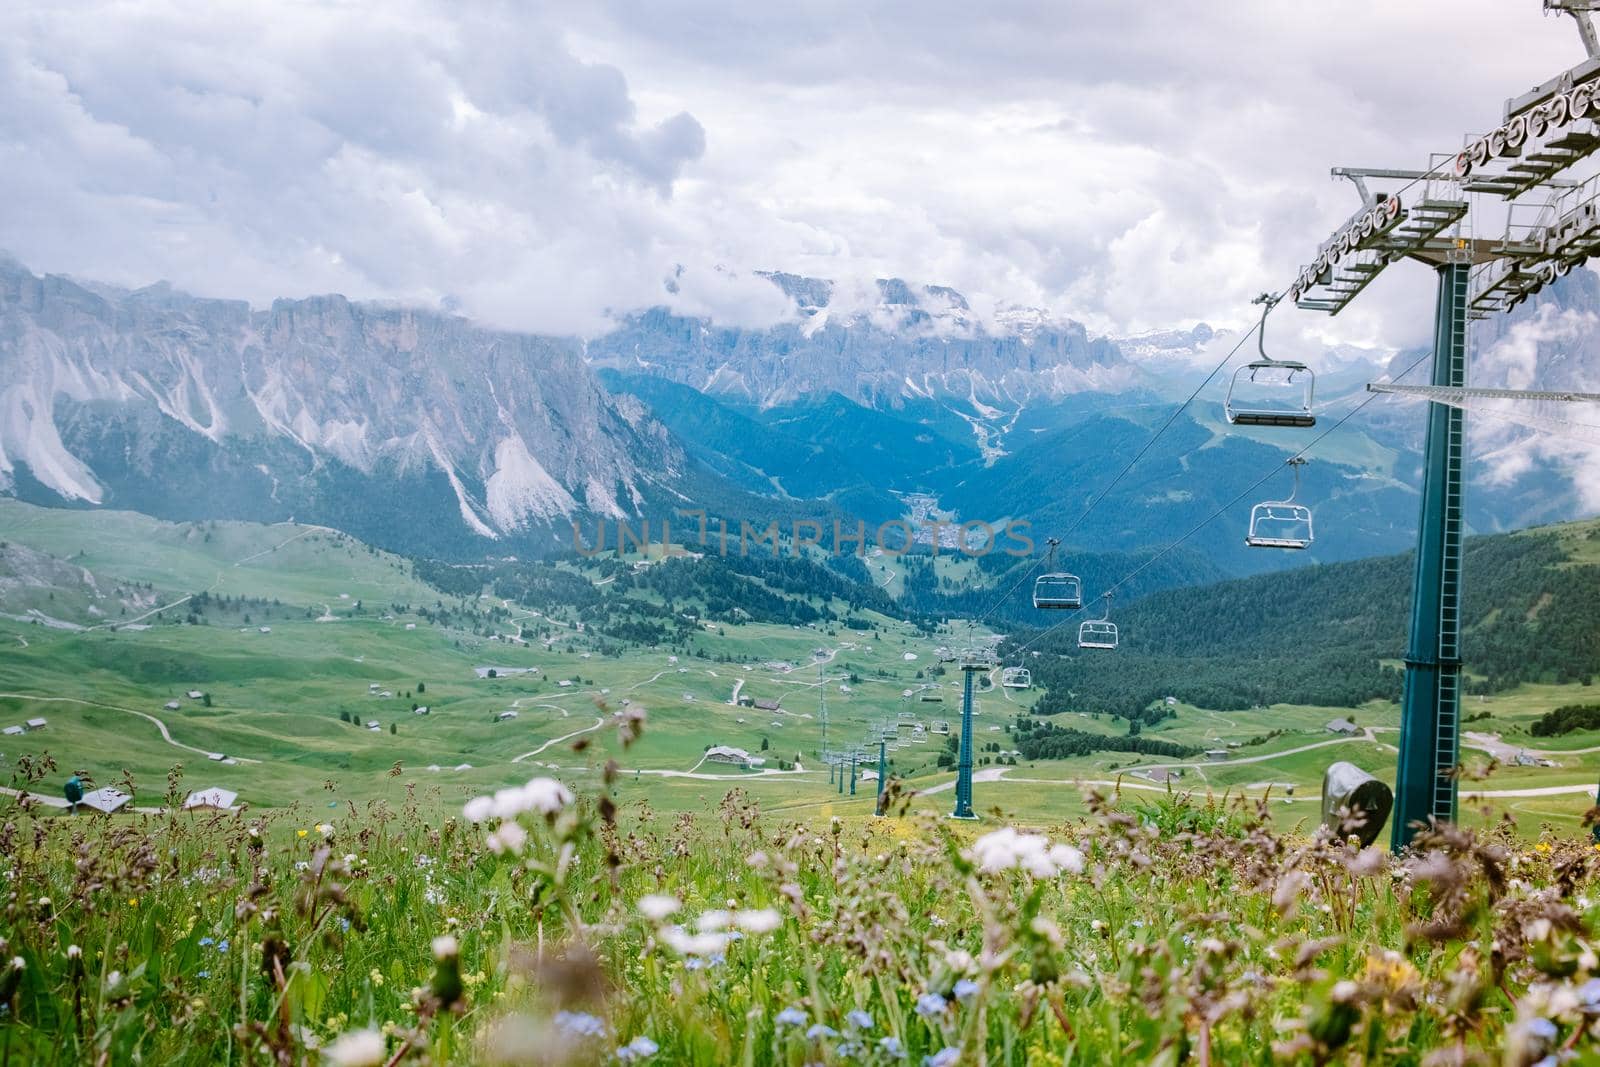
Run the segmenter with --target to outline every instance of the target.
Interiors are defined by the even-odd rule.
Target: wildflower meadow
[[[549,777],[511,786],[437,817],[418,799],[311,820],[302,810],[147,814],[116,820],[66,817],[21,800],[0,825],[0,1063],[299,1064],[852,1064],[1381,1063],[1525,1065],[1600,1062],[1600,976],[1591,875],[1600,853],[1584,840],[1522,837],[1509,825],[1431,830],[1401,859],[1303,826],[1276,827],[1264,804],[1170,795],[1151,802],[1091,793],[1087,819],[1038,829],[910,816],[891,788],[885,816],[806,823],[771,818],[736,787],[710,812],[663,817],[612,775],[599,795],[580,795]]]

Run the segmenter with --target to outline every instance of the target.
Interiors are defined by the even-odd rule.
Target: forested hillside
[[[1082,709],[1144,719],[1158,714],[1151,706],[1167,696],[1222,710],[1279,702],[1353,706],[1370,699],[1398,697],[1410,606],[1411,558],[1410,554],[1293,570],[1197,588],[1172,589],[1147,595],[1112,614],[1120,629],[1120,649],[1110,653],[1076,647],[1078,617],[1041,637],[1036,631],[1017,635],[1006,647],[1013,663],[1021,646],[1038,683],[1047,688],[1037,707],[1043,713]],[[1591,523],[1470,539],[1465,550],[1464,655],[1469,691],[1494,692],[1525,682],[1588,683],[1600,668],[1600,567],[1589,561],[1600,538],[1600,525]]]

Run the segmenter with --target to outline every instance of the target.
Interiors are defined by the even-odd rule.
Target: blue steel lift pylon
[[[1407,846],[1419,828],[1432,820],[1451,823],[1456,816],[1460,713],[1460,638],[1464,411],[1431,401],[1427,421],[1418,544],[1415,561],[1409,641],[1406,655],[1400,743],[1391,841],[1395,852]],[[1464,387],[1470,263],[1462,262],[1439,266],[1432,385]]]
[[[1467,323],[1471,319],[1509,310],[1600,251],[1600,186],[1562,175],[1600,150],[1593,97],[1600,88],[1600,36],[1590,19],[1600,0],[1544,0],[1544,10],[1565,12],[1576,21],[1588,59],[1505,104],[1502,123],[1484,135],[1467,137],[1463,151],[1433,157],[1427,171],[1336,167],[1334,175],[1351,179],[1363,204],[1322,246],[1288,289],[1290,301],[1303,309],[1338,314],[1390,265],[1404,259],[1422,260],[1439,271],[1434,357],[1404,693],[1392,839],[1396,852],[1409,845],[1420,823],[1454,820],[1457,798],[1455,769],[1459,757],[1463,412],[1446,401],[1465,397]],[[1502,236],[1473,237],[1471,195],[1500,197],[1506,205]],[[1367,180],[1404,183],[1396,195],[1369,189]]]
[[[964,678],[960,741],[959,742],[955,805],[950,817],[955,819],[970,820],[978,819],[972,808],[972,776],[973,742],[972,731],[974,676],[975,672],[992,669],[995,663],[992,651],[983,650],[969,652],[963,655],[960,665]]]

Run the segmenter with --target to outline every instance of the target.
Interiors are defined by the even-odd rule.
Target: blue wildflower
[[[624,1046],[617,1048],[616,1057],[624,1063],[631,1063],[646,1059],[656,1054],[659,1050],[659,1045],[647,1036],[640,1035]]]
[[[554,1018],[557,1026],[568,1033],[575,1036],[590,1037],[604,1034],[606,1027],[604,1021],[591,1014],[581,1012],[559,1011]]]
[[[351,921],[347,918],[341,917],[339,920],[340,927],[342,932],[348,932],[351,927]]]
[[[930,992],[923,994],[918,998],[915,1009],[918,1014],[930,1019],[943,1015],[948,1005],[948,1000],[939,994]]]
[[[798,1007],[790,1007],[782,1010],[776,1017],[776,1023],[780,1026],[804,1026],[808,1020],[806,1013]]]
[[[212,945],[215,943],[215,939],[209,936],[206,936],[199,939],[198,945],[202,947],[207,947]]]
[[[860,1042],[854,1041],[849,1041],[839,1044],[835,1051],[841,1058],[854,1058],[861,1055],[864,1051],[864,1047]]]
[[[206,979],[210,977],[210,972],[206,970],[202,970],[197,972],[197,977],[201,979]]]
[[[906,1054],[901,1043],[897,1037],[887,1036],[879,1040],[878,1047],[882,1053],[892,1059],[904,1059]]]
[[[953,996],[964,1005],[969,1004],[975,999],[979,991],[978,983],[970,979],[963,978],[957,981],[953,989]]]
[[[854,1029],[862,1031],[874,1029],[875,1023],[871,1015],[864,1010],[856,1009],[847,1013],[846,1020]]]
[[[1556,1026],[1551,1020],[1543,1018],[1536,1018],[1525,1024],[1528,1032],[1547,1041],[1554,1041],[1558,1035],[1558,1030]]]
[[[806,1037],[811,1040],[830,1039],[838,1037],[838,1032],[832,1028],[822,1023],[818,1023],[811,1026],[806,1033]]]
[[[1578,989],[1578,996],[1585,1007],[1591,1009],[1600,1008],[1600,978],[1591,978]]]
[[[939,1052],[929,1056],[924,1057],[923,1062],[924,1067],[951,1067],[959,1061],[959,1050],[952,1047],[946,1047]]]
[[[216,944],[217,950],[220,954],[225,954],[229,951],[230,945],[229,940],[223,939]]]
[[[684,966],[686,970],[695,971],[717,967],[725,963],[726,959],[724,954],[719,953],[706,957],[689,957],[684,960]]]

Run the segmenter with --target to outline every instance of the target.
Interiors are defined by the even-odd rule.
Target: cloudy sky
[[[778,269],[844,279],[889,275],[959,287],[984,311],[1004,302],[1041,307],[1117,335],[1192,323],[1245,324],[1255,292],[1281,288],[1356,202],[1351,187],[1328,178],[1331,164],[1418,167],[1499,121],[1501,101],[1583,58],[1575,28],[1527,0],[1348,0],[1313,5],[1264,0],[1177,4],[1087,0],[714,2],[286,2],[11,0],[0,9],[0,244],[33,268],[138,286],[163,277],[193,291],[255,301],[320,292],[453,306],[496,325],[595,334],[615,312],[664,301],[663,279],[682,270],[675,305],[731,323],[762,323],[787,313],[781,298],[752,271]],[[1388,348],[1426,337],[1429,272],[1410,265],[1390,271],[1361,304],[1333,321],[1293,315],[1295,329]]]

